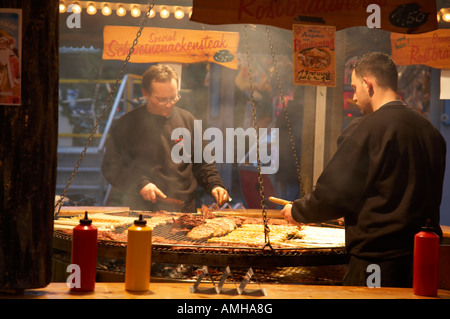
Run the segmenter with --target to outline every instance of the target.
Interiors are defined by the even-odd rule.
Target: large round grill
[[[262,245],[258,246],[241,244],[242,245],[223,245],[216,243],[211,243],[206,240],[190,240],[184,232],[173,232],[173,222],[169,222],[157,225],[153,229],[152,256],[152,262],[157,263],[200,265],[219,267],[251,267],[255,268],[342,265],[347,263],[347,257],[344,245],[330,246],[329,244],[322,247],[318,244],[310,245],[296,245],[296,247],[282,247],[275,244],[270,247]],[[118,260],[122,262],[126,259],[126,233],[127,225],[114,229],[115,238],[108,239],[102,235],[98,241],[98,251],[99,263],[109,263],[113,260]],[[71,232],[55,230],[53,246],[56,254],[61,261],[69,262],[72,242]],[[135,218],[141,213],[147,216],[151,222],[151,212],[132,211],[128,212],[117,213],[114,215],[125,215]],[[233,216],[245,215],[250,216],[258,216],[257,212],[239,211],[234,211]],[[181,214],[176,213],[167,213],[173,221]],[[321,225],[316,225],[318,229],[329,229]]]

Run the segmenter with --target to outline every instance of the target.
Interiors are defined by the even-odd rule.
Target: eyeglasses
[[[181,98],[181,97],[180,93],[177,93],[177,96],[172,98],[159,98],[153,97],[157,104],[161,106],[164,106],[168,104],[169,103],[174,104],[178,102]]]

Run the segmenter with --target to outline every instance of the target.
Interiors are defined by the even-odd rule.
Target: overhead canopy
[[[293,24],[314,24],[335,26],[337,30],[355,26],[367,26],[379,21],[379,28],[392,32],[403,33],[419,33],[432,31],[437,29],[436,8],[436,2],[427,0],[391,0],[387,1],[341,0],[231,0],[225,1],[193,0],[193,12],[190,20],[210,24],[240,24],[240,23],[269,25],[291,30]]]

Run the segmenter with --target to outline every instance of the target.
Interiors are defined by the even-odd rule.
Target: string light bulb
[[[139,7],[136,5],[134,5],[131,10],[130,15],[131,13],[131,16],[135,17],[139,17],[141,15],[141,11]]]
[[[105,16],[109,16],[112,12],[110,5],[107,2],[105,5],[104,3],[102,10],[102,14]]]
[[[72,9],[72,13],[78,14],[81,13],[82,9],[79,3],[77,2],[72,3],[74,4],[68,5],[70,6],[68,7]]]
[[[450,22],[450,10],[443,12],[442,15],[442,20],[446,22]]]
[[[176,7],[175,10],[174,15],[176,19],[183,19],[185,14],[181,7]]]
[[[450,13],[445,13],[442,17],[443,21],[448,22],[450,22]]]
[[[131,4],[127,5],[122,3],[118,4],[113,4],[113,6],[108,2],[99,3],[95,1],[75,1],[59,0],[59,13],[69,12],[80,14],[85,7],[87,14],[94,15],[99,11],[105,16],[110,16],[115,8],[116,14],[121,17],[126,15],[128,7],[131,17],[140,17],[142,14],[141,5],[137,4]],[[192,7],[170,6],[160,5],[150,10],[148,17],[151,18],[155,17],[158,11],[161,19],[166,19],[170,17],[171,13],[173,13],[175,18],[181,20],[188,14],[189,18],[192,14]],[[450,21],[450,14],[445,15],[442,9],[437,18],[446,21]]]
[[[123,5],[121,5],[121,4],[117,6],[116,13],[118,16],[122,17],[126,15],[126,10]]]
[[[97,9],[94,3],[93,2],[89,2],[86,11],[89,15],[93,15],[97,13]]]
[[[60,1],[59,4],[59,12],[62,13],[66,12],[67,7],[66,6],[65,1]]]
[[[450,8],[442,8],[438,11],[437,16],[437,20],[439,23],[441,19],[443,21],[446,22],[450,22]]]
[[[168,9],[166,8],[168,7],[162,7],[160,11],[160,17],[164,19],[168,18],[170,15],[170,13]]]

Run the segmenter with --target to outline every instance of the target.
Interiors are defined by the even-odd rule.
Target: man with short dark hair
[[[315,188],[310,194],[285,206],[282,212],[286,220],[298,224],[324,221],[344,217],[346,233],[346,248],[350,256],[349,269],[343,281],[344,285],[366,286],[367,277],[372,273],[366,269],[371,263],[380,266],[381,286],[400,287],[412,287],[412,259],[414,243],[414,236],[429,219],[437,235],[443,236],[439,224],[439,216],[445,167],[446,143],[439,131],[421,114],[398,99],[397,90],[398,77],[396,67],[390,56],[376,52],[363,55],[354,65],[351,84],[354,90],[353,98],[362,112],[363,116],[350,124],[338,139],[339,147],[319,178]]]
[[[145,72],[142,80],[143,84],[142,91],[146,99],[146,104],[142,105],[122,116],[112,128],[107,144],[102,166],[103,174],[110,184],[127,195],[130,208],[138,210],[196,212],[196,205],[194,195],[198,185],[202,186],[216,201],[220,205],[228,200],[228,194],[214,164],[205,162],[197,163],[193,160],[189,163],[176,163],[172,160],[171,151],[174,145],[184,141],[171,139],[172,133],[176,128],[186,128],[192,133],[194,129],[194,116],[188,111],[174,106],[181,99],[178,90],[178,76],[172,67],[165,65],[154,65]],[[164,199],[168,197],[184,202],[185,206],[180,206]],[[191,140],[195,135],[191,133]],[[193,141],[189,145],[195,145]]]

